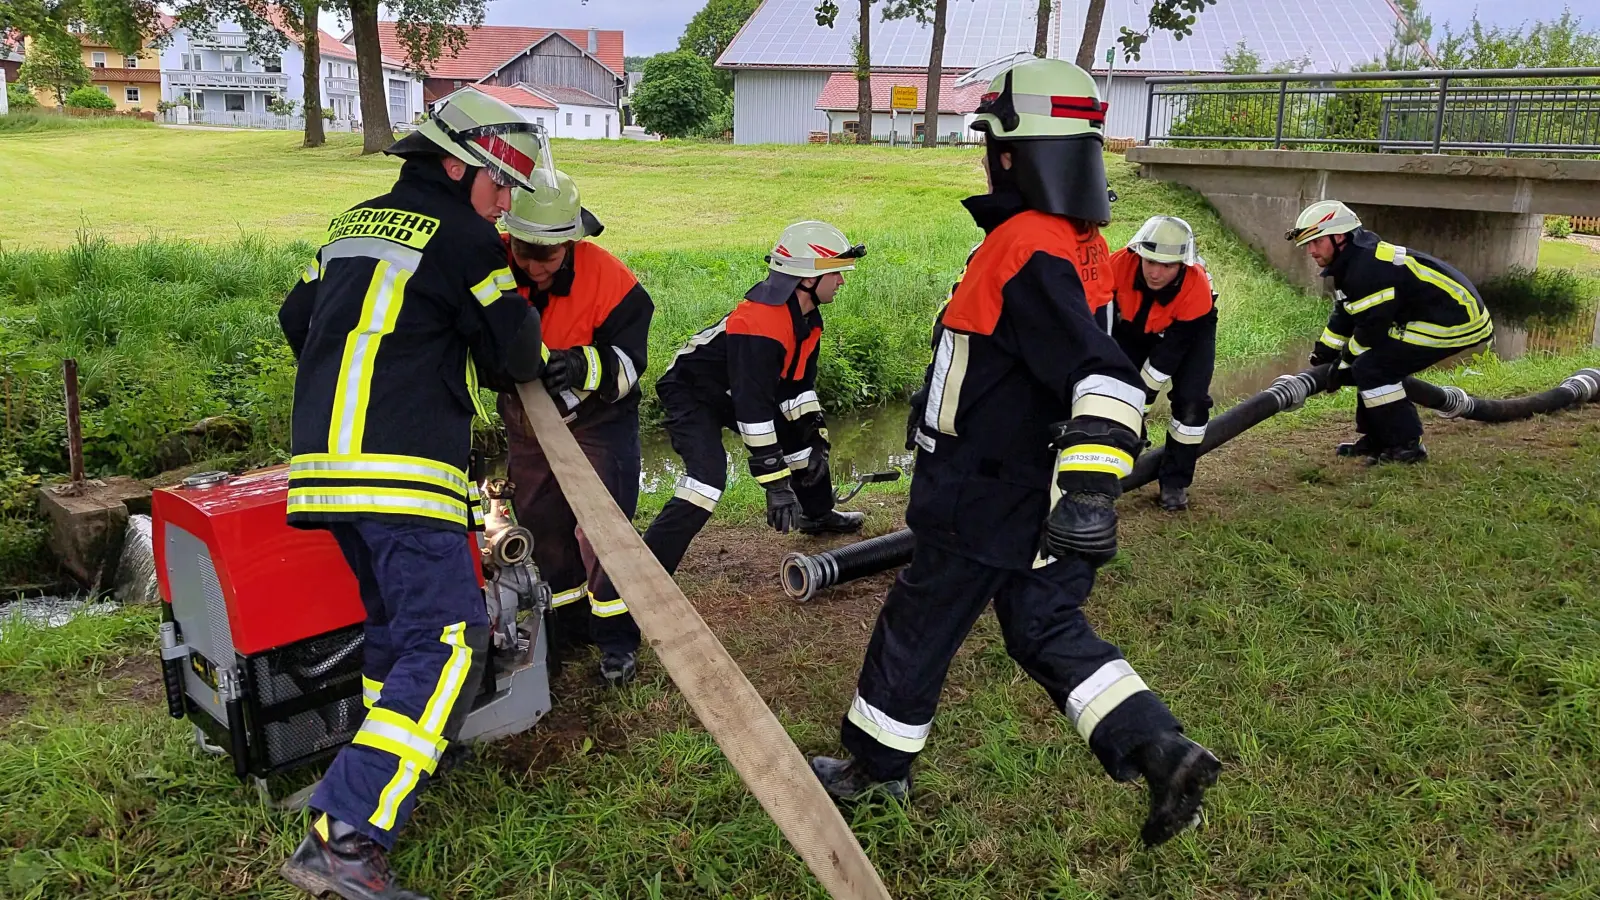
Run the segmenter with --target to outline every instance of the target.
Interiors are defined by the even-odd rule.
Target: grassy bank
[[[275,308],[333,211],[386,188],[396,169],[391,159],[358,157],[347,139],[312,152],[296,149],[291,134],[135,130],[114,140],[68,132],[0,137],[0,177],[33,188],[0,201],[0,341],[15,402],[0,449],[29,471],[59,471],[63,462],[56,364],[75,355],[84,369],[91,470],[151,474],[163,436],[208,415],[239,414],[255,428],[252,459],[267,460],[285,448],[292,362],[277,332]],[[982,184],[973,150],[910,152],[883,148],[793,147],[734,148],[693,144],[558,142],[556,158],[580,179],[588,203],[609,223],[603,242],[632,264],[658,305],[650,343],[654,373],[687,336],[716,321],[763,272],[761,255],[786,222],[825,216],[868,244],[872,252],[830,311],[819,390],[832,410],[866,406],[909,394],[924,370],[931,319],[979,233],[957,202]],[[1121,200],[1108,238],[1119,245],[1148,214],[1176,213],[1194,222],[1226,304],[1218,352],[1224,364],[1268,353],[1316,330],[1323,304],[1284,283],[1191,192],[1135,178],[1132,168],[1114,155],[1107,160]]]
[[[1103,574],[1088,613],[1226,767],[1200,829],[1153,853],[1135,850],[1143,791],[1109,781],[1049,700],[1011,664],[992,618],[981,621],[953,668],[910,809],[857,814],[852,824],[895,896],[930,899],[1007,897],[1582,898],[1600,894],[1600,746],[1594,724],[1600,713],[1600,486],[1600,420],[1593,409],[1507,426],[1431,421],[1429,466],[1370,468],[1331,457],[1348,411],[1327,407],[1251,433],[1203,462],[1189,515],[1165,516],[1142,494],[1123,501],[1123,554]],[[532,732],[494,745],[427,795],[395,862],[411,886],[437,897],[823,897],[651,660],[643,683],[623,695],[599,693],[571,668],[556,685],[558,711]],[[0,639],[0,865],[11,897],[292,897],[273,872],[303,831],[300,817],[267,811],[221,760],[196,755],[186,727],[167,719],[161,698],[154,615],[136,611],[44,632],[9,625]],[[807,753],[831,750],[886,579],[884,575],[800,607],[783,600],[771,575],[782,553],[811,543],[726,525],[704,534],[679,575],[687,592]],[[1591,357],[1499,366],[1458,374],[1477,390],[1540,386]]]

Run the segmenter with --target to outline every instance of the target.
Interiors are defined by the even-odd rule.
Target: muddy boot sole
[[[1159,846],[1198,822],[1205,792],[1217,782],[1221,769],[1221,763],[1203,747],[1194,744],[1178,767],[1159,802],[1153,805],[1141,830],[1141,838],[1147,848]]]

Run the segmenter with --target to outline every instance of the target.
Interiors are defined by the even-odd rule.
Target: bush
[[[664,137],[684,137],[700,133],[719,109],[724,96],[717,87],[712,70],[704,58],[685,50],[653,56],[646,65],[643,79],[633,99],[633,109],[639,124],[648,130]]]
[[[322,118],[330,122],[335,120],[335,113],[333,109],[325,106],[322,111]]]
[[[1557,239],[1565,239],[1573,233],[1573,226],[1570,218],[1565,216],[1546,216],[1545,221],[1545,232],[1547,236]]]
[[[1558,268],[1533,270],[1517,267],[1483,285],[1481,291],[1485,304],[1497,321],[1518,325],[1541,324],[1559,324],[1572,320],[1593,295],[1593,286],[1590,281],[1571,270]]]
[[[24,111],[38,108],[40,105],[35,95],[21,84],[7,83],[8,108],[12,112]]]
[[[269,99],[266,105],[266,111],[270,114],[280,116],[294,116],[299,104],[295,101],[282,97],[275,97]]]
[[[86,86],[75,89],[66,96],[66,107],[73,108],[103,110],[114,110],[116,106],[115,102],[106,94],[91,86]]]

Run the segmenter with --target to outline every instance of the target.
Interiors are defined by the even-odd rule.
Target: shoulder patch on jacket
[[[943,314],[942,323],[947,327],[974,334],[991,335],[998,322],[1003,302],[1002,293],[1005,286],[1036,253],[1041,252],[1071,262],[1077,270],[1092,308],[1103,306],[1110,296],[1109,254],[1104,240],[1097,230],[1081,233],[1065,218],[1030,210],[1017,214],[990,233],[974,253],[965,273]]]

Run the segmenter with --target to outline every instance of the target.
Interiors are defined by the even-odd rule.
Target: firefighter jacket
[[[573,428],[626,421],[637,431],[640,377],[646,370],[649,327],[653,316],[653,301],[626,265],[605,249],[586,240],[572,244],[548,291],[540,291],[510,257],[509,235],[501,235],[507,244],[506,257],[517,281],[517,292],[540,312],[543,343],[551,350],[581,349],[586,359],[586,383],[555,396],[556,403]]]
[[[918,540],[992,566],[1022,570],[1035,565],[1041,527],[1049,511],[1058,473],[1078,470],[1125,475],[1131,464],[1095,459],[1092,454],[1052,451],[1049,425],[1085,416],[1106,420],[1140,434],[1144,396],[1136,370],[1090,312],[1080,260],[1099,267],[1097,279],[1109,278],[1103,262],[1110,256],[1096,228],[1083,228],[1068,219],[1025,209],[1019,197],[1007,193],[968,198],[964,203],[986,235],[934,325],[933,357],[921,396],[926,397],[913,437],[918,450],[907,519]]]
[[[514,293],[515,282],[494,226],[475,214],[463,185],[450,180],[435,160],[408,160],[392,190],[332,219],[325,241],[280,308],[279,321],[298,362],[294,396],[288,521],[298,527],[365,519],[411,523],[462,531],[482,519],[468,476],[472,417],[479,412],[476,364],[497,372],[505,368],[514,336],[529,318],[526,302]]]
[[[1335,260],[1321,274],[1334,280],[1335,308],[1319,341],[1328,350],[1340,352],[1342,367],[1348,367],[1355,357],[1370,351],[1401,344],[1440,349],[1465,348],[1489,339],[1494,332],[1490,316],[1475,286],[1457,270],[1434,257],[1380,240],[1375,233],[1358,228]]]
[[[815,444],[826,440],[825,419],[815,388],[823,321],[819,308],[803,314],[798,296],[792,294],[784,304],[773,305],[745,299],[719,323],[696,334],[676,355],[657,385],[665,404],[669,395],[682,392],[715,409],[726,426],[737,430],[750,455],[749,468],[752,477],[769,489],[786,480],[790,471],[805,468]]]
[[[1203,327],[1207,320],[1215,317],[1217,296],[1203,264],[1184,265],[1172,283],[1159,291],[1152,291],[1144,281],[1140,256],[1125,247],[1111,255],[1112,303],[1107,303],[1107,312],[1113,312],[1112,334],[1133,362],[1142,364],[1140,375],[1150,401],[1166,386],[1197,340],[1213,340],[1214,332]]]

